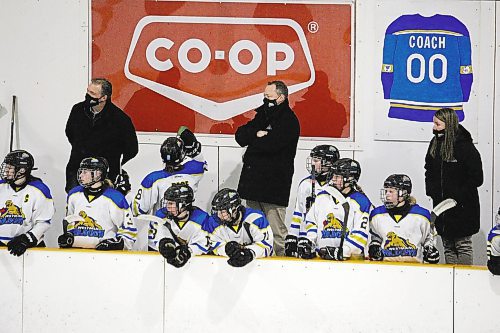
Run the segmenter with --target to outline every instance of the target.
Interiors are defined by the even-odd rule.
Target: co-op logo
[[[159,72],[167,72],[175,66],[172,58],[175,57],[175,62],[185,71],[199,76],[200,81],[205,79],[211,60],[225,61],[234,72],[241,76],[254,75],[253,81],[262,81],[262,75],[273,76],[291,71],[297,58],[296,52],[288,43],[274,41],[256,42],[253,38],[264,38],[258,34],[232,41],[225,49],[220,49],[213,33],[214,28],[220,28],[219,37],[229,35],[232,28],[241,31],[246,27],[257,25],[271,30],[277,27],[287,27],[293,29],[289,32],[296,34],[296,40],[302,51],[300,55],[308,74],[297,77],[308,77],[288,86],[290,94],[313,85],[315,79],[313,63],[304,32],[298,23],[291,19],[275,18],[208,17],[180,16],[147,16],[139,21],[134,32],[124,68],[126,77],[131,80],[214,120],[225,120],[252,109],[262,104],[262,91],[247,95],[242,94],[228,101],[218,101],[209,94],[187,92],[160,82],[151,77],[141,74],[136,65],[130,66],[135,57],[144,57],[148,66]],[[172,29],[172,24],[179,31],[189,31],[190,37],[179,41],[179,34],[170,32],[163,35],[162,28],[154,29],[156,36],[146,41],[140,41],[149,26],[167,24]],[[163,49],[168,51],[175,48],[176,53],[168,52],[168,58],[157,57],[158,51]],[[187,55],[194,50],[200,55],[199,59],[193,60]],[[250,55],[250,60],[244,62],[239,59],[242,52]],[[228,85],[238,85],[238,78],[233,78],[235,82],[227,82]],[[265,65],[265,71],[260,75],[258,69]],[[212,76],[211,80],[219,79]]]

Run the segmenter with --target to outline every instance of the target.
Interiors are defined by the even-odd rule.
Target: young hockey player
[[[488,257],[487,266],[490,272],[495,275],[500,275],[500,206],[495,219],[495,225],[489,233],[488,238],[488,244],[487,251]]]
[[[126,249],[131,250],[137,236],[137,230],[131,218],[129,206],[123,194],[109,186],[110,181],[106,179],[108,168],[106,159],[99,157],[89,157],[81,161],[77,176],[80,185],[70,190],[67,197],[66,220],[63,227],[66,231],[58,239],[59,247],[64,248],[76,247],[85,248],[94,248],[98,250],[121,250]]]
[[[367,244],[369,215],[371,204],[369,200],[358,185],[361,169],[358,162],[349,158],[342,158],[335,162],[328,173],[327,180],[328,184],[318,195],[314,204],[306,216],[306,237],[299,238],[298,245],[298,252],[300,257],[308,259],[314,257],[317,252],[321,258],[331,260],[341,260],[359,258],[363,259]]]
[[[213,198],[211,216],[208,221],[206,229],[210,234],[211,248],[215,254],[222,256],[229,257],[228,262],[231,266],[238,267],[244,266],[256,258],[271,256],[273,252],[273,234],[269,223],[265,216],[261,211],[250,208],[246,208],[242,205],[240,196],[237,191],[225,188],[219,191]]]
[[[338,149],[334,146],[330,145],[318,145],[311,150],[310,155],[307,159],[306,163],[306,167],[310,174],[299,183],[295,207],[287,237],[285,239],[285,256],[297,257],[297,238],[306,236],[305,228],[305,224],[304,220],[307,212],[310,208],[316,197],[323,189],[327,183],[326,178],[331,167],[340,157]]]
[[[55,210],[50,190],[40,179],[31,175],[31,171],[34,170],[34,160],[31,154],[23,150],[16,150],[7,154],[1,166],[0,174],[1,178],[0,183],[0,246],[7,246],[10,253],[16,256],[21,256],[28,248],[38,246],[44,247],[43,237],[49,226]]]
[[[384,187],[381,191],[381,198],[383,205],[374,209],[370,216],[370,226],[371,240],[369,248],[369,256],[371,260],[438,263],[440,254],[435,246],[435,241],[430,221],[430,212],[416,204],[416,200],[411,196],[412,184],[410,178],[403,174],[393,174],[385,180]]]
[[[195,193],[200,180],[206,170],[206,162],[201,162],[186,156],[186,151],[183,141],[177,137],[168,137],[161,146],[160,151],[162,159],[165,164],[165,168],[160,170],[149,173],[143,180],[133,201],[132,208],[134,216],[142,214],[152,214],[161,208],[161,200],[166,190],[173,184],[177,183],[188,184]],[[149,235],[156,233],[157,224],[153,222],[150,225]],[[154,250],[154,244],[149,243],[150,249]]]
[[[199,255],[207,253],[210,247],[210,241],[209,234],[203,229],[209,217],[207,213],[197,207],[193,206],[194,198],[194,193],[192,189],[189,185],[181,184],[174,184],[165,191],[163,199],[163,207],[157,211],[155,215],[160,218],[162,223],[158,223],[158,228],[151,230],[156,230],[156,234],[150,236],[150,243],[166,258],[168,263],[176,267],[181,267],[185,265],[192,255]]]

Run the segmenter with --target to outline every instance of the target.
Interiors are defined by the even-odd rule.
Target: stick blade
[[[436,217],[440,215],[444,212],[456,206],[457,204],[457,202],[453,199],[449,198],[444,200],[433,208],[432,213],[436,215]]]

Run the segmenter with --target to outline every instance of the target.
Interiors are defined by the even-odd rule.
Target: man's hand
[[[259,138],[266,136],[268,133],[268,131],[260,130],[256,133],[256,136]]]

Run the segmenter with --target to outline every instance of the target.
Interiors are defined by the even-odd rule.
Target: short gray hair
[[[111,99],[112,93],[112,85],[107,79],[103,78],[95,78],[91,80],[91,84],[99,85],[101,88],[101,94],[104,95],[108,96],[108,100]]]
[[[286,85],[283,81],[271,81],[266,85],[275,85],[277,93],[281,95],[284,95],[287,99],[288,97],[288,89]]]

